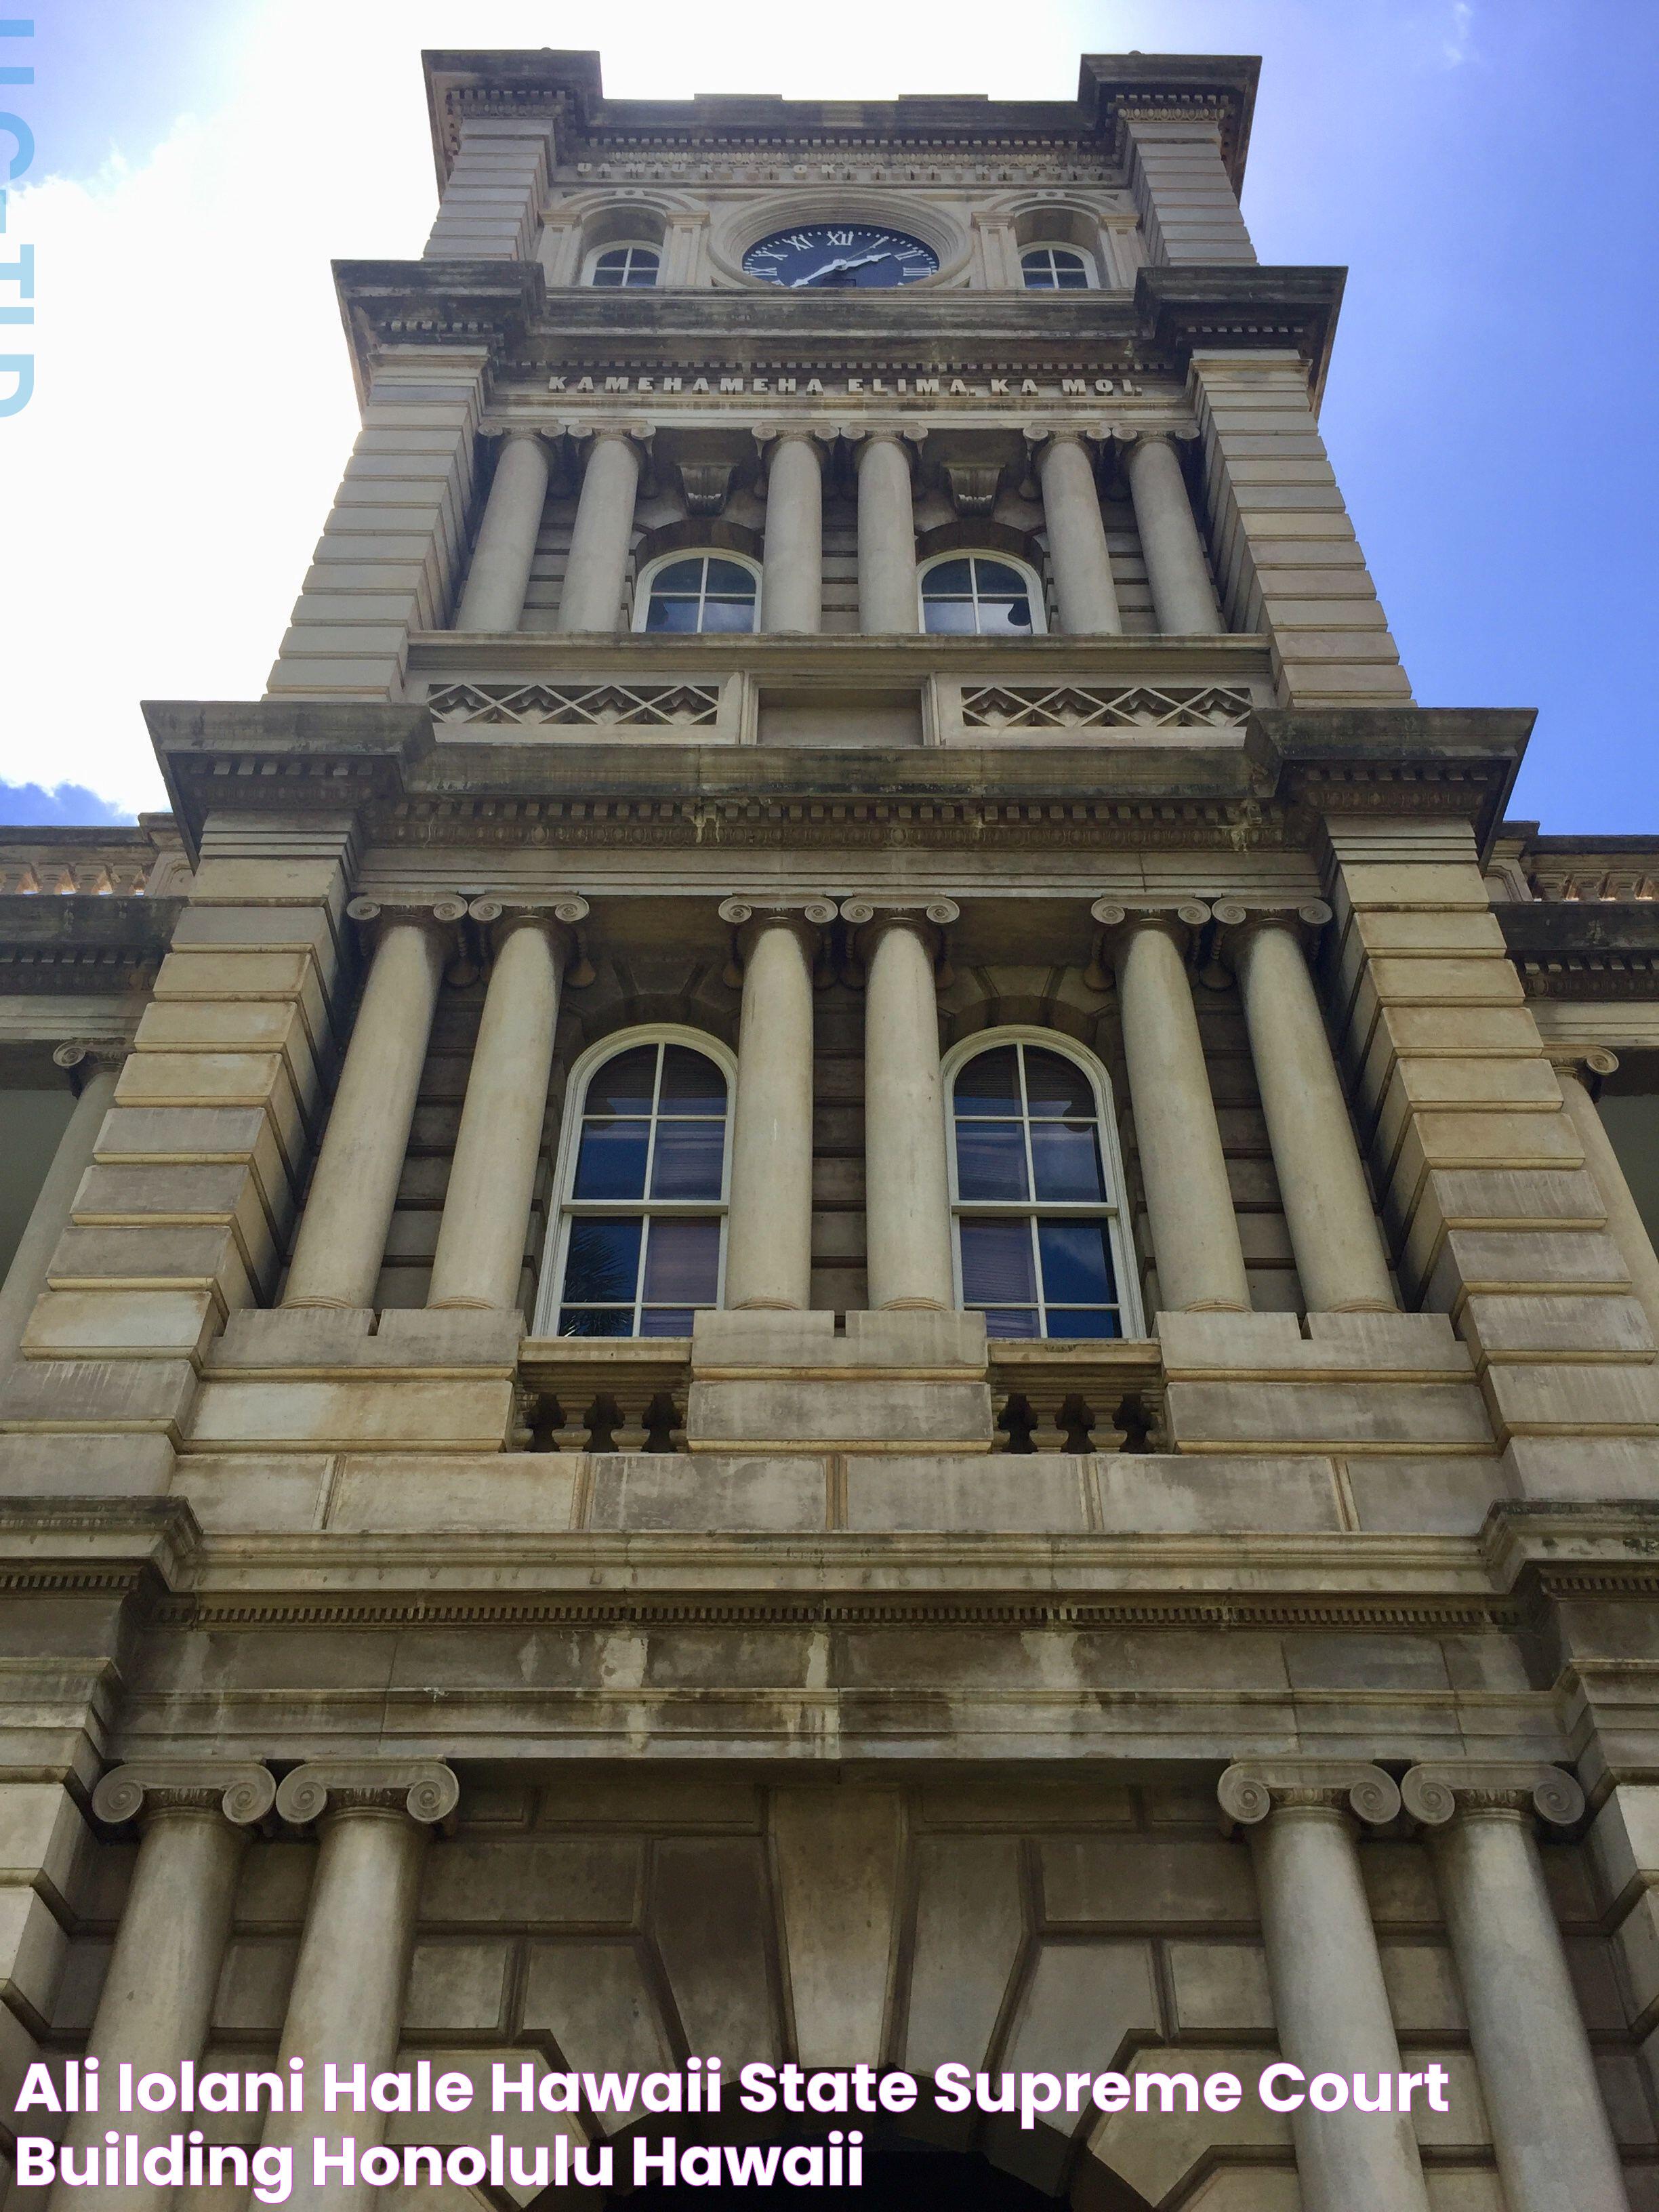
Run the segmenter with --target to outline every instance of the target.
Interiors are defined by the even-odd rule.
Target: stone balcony
[[[1276,701],[1268,645],[1258,636],[991,639],[925,636],[571,636],[532,632],[495,636],[418,631],[410,640],[408,695],[428,706],[440,737],[514,731],[588,738],[613,731],[631,743],[969,747],[1111,744],[1113,738],[1176,748],[1242,738],[1249,714]]]

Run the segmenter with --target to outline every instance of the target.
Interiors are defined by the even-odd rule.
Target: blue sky
[[[622,35],[614,8],[509,0],[63,0],[38,17],[35,85],[15,94],[38,135],[37,189],[13,193],[8,242],[37,242],[40,390],[28,409],[0,422],[9,709],[0,750],[0,816],[93,819],[94,795],[116,813],[163,803],[135,702],[139,696],[257,696],[343,463],[354,420],[327,258],[418,253],[434,197],[417,64],[422,45],[599,46],[610,91],[656,96],[743,88],[837,96],[952,89],[1069,97],[1080,51],[1255,52],[1265,58],[1244,208],[1264,261],[1347,264],[1351,272],[1323,422],[1332,455],[1419,697],[1426,704],[1535,705],[1540,723],[1512,811],[1559,831],[1659,831],[1659,714],[1652,667],[1659,503],[1653,432],[1659,3],[1645,0],[1028,0],[1018,9],[975,0],[852,0],[796,15],[764,0],[634,0]]]

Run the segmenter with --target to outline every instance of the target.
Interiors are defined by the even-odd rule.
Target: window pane
[[[720,1226],[718,1219],[683,1220],[656,1218],[651,1222],[645,1273],[644,1295],[646,1302],[712,1304],[717,1293]]]
[[[1010,1221],[963,1221],[960,1227],[964,1302],[973,1304],[1034,1300],[1036,1295],[1029,1220]]]
[[[702,587],[703,556],[694,556],[666,565],[657,571],[653,580],[653,592],[688,594],[696,597]]]
[[[1048,1303],[1068,1302],[1108,1304],[1116,1302],[1105,1224],[1098,1221],[1038,1221],[1045,1298]]]
[[[1029,598],[1023,596],[1017,599],[981,599],[978,611],[978,634],[982,635],[1026,635],[1031,633],[1032,623]]]
[[[930,597],[925,603],[925,630],[929,635],[975,635],[977,631],[975,609],[969,600],[936,599]]]
[[[924,594],[928,597],[952,595],[960,596],[970,595],[972,589],[970,561],[964,558],[939,562],[927,570],[923,580]]]
[[[956,1077],[952,1089],[957,1115],[1005,1115],[1019,1114],[1018,1074],[1016,1048],[1009,1044],[979,1053],[963,1065]]]
[[[1020,574],[1005,563],[981,557],[975,560],[979,595],[1006,594],[1024,597],[1027,586]]]
[[[665,1199],[714,1199],[720,1198],[726,1124],[723,1120],[664,1120],[659,1122],[652,1177],[652,1197]]]
[[[724,1115],[726,1101],[726,1080],[720,1066],[708,1055],[684,1045],[671,1042],[665,1046],[660,1092],[660,1111],[665,1114]]]
[[[986,1309],[985,1315],[988,1336],[997,1338],[1034,1339],[1039,1335],[1038,1316],[1035,1309]]]
[[[629,258],[630,249],[625,246],[611,248],[600,254],[596,263],[596,269],[599,270],[621,270],[626,266]]]
[[[653,592],[647,612],[647,631],[686,635],[696,634],[699,628],[700,603],[695,599],[664,598]]]
[[[586,1337],[627,1337],[633,1333],[633,1309],[586,1309],[566,1307],[561,1310],[558,1333],[562,1336]]]
[[[650,1113],[656,1067],[657,1046],[647,1044],[624,1050],[602,1064],[590,1079],[584,1109],[589,1115],[646,1115]]]
[[[1105,1197],[1096,1127],[1093,1121],[1062,1123],[1033,1120],[1030,1127],[1032,1158],[1037,1200],[1073,1203],[1098,1203]]]
[[[1023,1200],[1029,1197],[1023,1125],[1019,1122],[961,1120],[956,1127],[958,1194],[964,1200]]]
[[[708,561],[707,590],[712,593],[753,598],[755,594],[755,580],[751,573],[737,562],[712,556]]]
[[[630,1218],[574,1219],[570,1225],[562,1295],[567,1304],[625,1303],[631,1306],[635,1293],[641,1222]]]
[[[647,1120],[598,1121],[590,1119],[584,1122],[572,1194],[576,1199],[638,1199],[643,1197],[649,1125]]]
[[[1080,265],[1075,268],[1063,267],[1058,270],[1054,283],[1057,289],[1087,289],[1087,278],[1085,271]]]
[[[704,633],[731,634],[752,632],[756,604],[752,599],[709,599],[704,602],[702,627]]]
[[[608,269],[603,266],[596,266],[592,280],[592,286],[599,288],[620,288],[623,282],[623,273],[619,266]]]
[[[1059,1308],[1048,1307],[1047,1335],[1050,1339],[1086,1339],[1116,1338],[1121,1334],[1121,1316],[1114,1308]]]
[[[632,288],[653,288],[656,281],[657,270],[655,261],[645,263],[636,260],[626,280],[627,284]]]
[[[1058,1054],[1028,1045],[1025,1048],[1025,1081],[1029,1108],[1032,1116],[1092,1118],[1096,1110],[1093,1090],[1080,1066]]]
[[[639,1335],[645,1338],[688,1337],[692,1334],[693,1313],[690,1309],[648,1308],[642,1310]]]

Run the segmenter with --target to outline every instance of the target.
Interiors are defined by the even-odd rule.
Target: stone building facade
[[[429,56],[441,210],[423,259],[337,270],[364,422],[262,700],[148,708],[173,811],[125,831],[0,834],[0,1076],[11,1263],[1,1302],[0,2080],[40,2056],[259,2066],[295,2053],[624,2070],[704,2056],[933,2069],[1449,2070],[1450,2111],[990,2118],[881,2137],[896,2172],[948,2157],[963,2191],[1231,2212],[1603,2212],[1659,2205],[1658,1269],[1650,1237],[1659,1046],[1659,840],[1561,841],[1504,818],[1529,716],[1416,706],[1320,439],[1341,271],[1259,264],[1238,210],[1255,65],[1231,58],[1087,58],[1076,102],[607,100],[592,54]],[[542,2121],[594,2145],[637,2113]]]

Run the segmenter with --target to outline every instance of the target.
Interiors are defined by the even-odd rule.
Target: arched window
[[[1086,256],[1073,246],[1057,244],[1038,244],[1022,250],[1021,268],[1026,289],[1091,289],[1096,285],[1096,275]]]
[[[689,1336],[695,1310],[717,1306],[720,1296],[727,1172],[729,1072],[725,1058],[685,1032],[669,1032],[604,1050],[585,1073],[580,1065],[574,1073],[559,1170],[560,1213],[538,1327],[544,1333],[586,1337]]]
[[[1139,1334],[1139,1303],[1121,1200],[1122,1180],[1103,1078],[1041,1033],[1005,1032],[966,1046],[947,1064],[952,1127],[951,1176],[961,1304],[985,1314],[989,1335],[1012,1338],[1101,1338]]]
[[[760,573],[749,561],[726,553],[676,553],[649,564],[640,579],[635,595],[635,628],[644,631],[677,634],[753,632],[757,624]]]
[[[1042,633],[1045,628],[1042,591],[1033,574],[1022,564],[1000,556],[977,554],[947,554],[935,558],[922,568],[920,582],[923,628],[927,633],[1022,637]]]
[[[586,279],[591,287],[617,289],[652,289],[657,285],[660,266],[660,252],[657,246],[640,241],[626,241],[601,247],[589,259]]]

